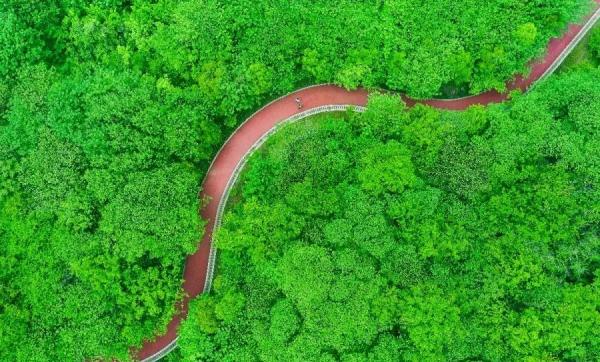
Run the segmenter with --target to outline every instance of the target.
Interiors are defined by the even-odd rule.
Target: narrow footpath
[[[319,85],[296,91],[270,103],[247,119],[227,140],[213,161],[203,183],[200,198],[209,200],[201,210],[201,216],[208,221],[203,237],[196,252],[187,258],[185,266],[183,288],[187,295],[178,307],[179,312],[169,323],[165,334],[145,343],[141,349],[135,353],[135,357],[142,361],[156,361],[172,350],[176,345],[178,327],[187,314],[190,300],[204,291],[209,291],[217,251],[211,248],[213,232],[218,223],[228,195],[228,191],[249,154],[264,138],[268,137],[277,125],[301,113],[326,106],[367,106],[368,92],[363,89],[349,91],[333,85]],[[544,58],[532,64],[529,76],[525,78],[519,76],[507,84],[508,91],[517,90],[526,91],[529,87],[555,70],[600,17],[600,0],[596,0],[597,6],[593,14],[581,25],[571,25],[562,37],[550,41]],[[507,99],[507,94],[490,91],[479,95],[449,100],[416,100],[403,96],[407,105],[424,104],[437,108],[451,110],[463,110],[475,104],[484,105],[501,102]],[[295,100],[298,96],[303,101],[303,109],[299,111]]]

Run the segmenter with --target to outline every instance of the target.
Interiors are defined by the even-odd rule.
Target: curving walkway
[[[185,266],[183,288],[187,295],[178,307],[179,312],[169,323],[165,334],[157,337],[152,341],[147,341],[136,354],[137,359],[144,361],[156,361],[172,350],[176,345],[178,327],[187,314],[190,300],[204,291],[210,290],[214,268],[216,252],[212,247],[212,233],[218,227],[230,189],[244,165],[248,156],[284,123],[295,121],[317,113],[345,110],[349,107],[358,107],[359,111],[367,104],[368,92],[363,89],[349,91],[333,85],[318,85],[299,90],[273,101],[247,119],[229,138],[224,144],[213,161],[203,183],[200,198],[209,200],[201,210],[201,216],[208,221],[203,238],[196,252],[188,257]],[[508,91],[519,89],[525,91],[536,82],[554,71],[589,30],[600,19],[600,0],[595,0],[598,6],[594,12],[583,25],[571,25],[563,37],[551,40],[545,57],[532,65],[531,72],[527,78],[519,77],[507,84]],[[403,98],[409,106],[419,103],[450,110],[462,110],[476,104],[484,105],[501,102],[507,99],[507,94],[501,94],[495,91],[490,91],[480,95],[450,100],[415,100],[405,96]],[[305,111],[299,112],[294,101],[296,97],[301,97]]]

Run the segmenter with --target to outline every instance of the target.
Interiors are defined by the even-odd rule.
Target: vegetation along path
[[[179,307],[179,313],[170,321],[165,334],[145,343],[142,349],[137,352],[137,358],[144,361],[154,361],[160,359],[176,346],[177,329],[183,319],[187,314],[189,301],[200,293],[209,291],[213,275],[216,252],[212,247],[212,234],[219,224],[230,190],[234,183],[248,156],[259,146],[282,124],[298,120],[317,113],[345,110],[350,107],[355,107],[359,110],[367,104],[368,92],[363,89],[349,91],[333,85],[319,85],[302,89],[275,100],[248,118],[231,136],[224,144],[212,163],[202,186],[201,198],[207,200],[200,214],[208,221],[202,241],[197,251],[188,257],[185,266],[183,288],[187,294]],[[420,103],[443,109],[454,110],[463,110],[475,104],[485,105],[505,101],[512,90],[525,91],[535,83],[553,72],[564,60],[570,52],[600,18],[600,0],[596,0],[597,6],[593,14],[581,25],[571,25],[562,37],[550,41],[545,57],[533,64],[528,78],[518,76],[508,84],[506,93],[491,91],[479,95],[456,99],[442,100],[416,100],[403,96],[404,101],[410,106]],[[303,109],[298,109],[296,98],[302,99]]]

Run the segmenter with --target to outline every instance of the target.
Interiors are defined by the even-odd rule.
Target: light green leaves
[[[416,184],[418,180],[411,158],[411,154],[406,148],[396,141],[389,141],[388,143],[376,146],[366,151],[359,164],[358,177],[364,189],[378,195],[383,192],[400,193]]]

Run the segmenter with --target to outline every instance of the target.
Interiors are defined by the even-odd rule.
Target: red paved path
[[[323,85],[300,90],[273,102],[252,116],[236,130],[217,155],[210,168],[203,184],[201,198],[207,197],[211,199],[201,212],[202,217],[208,221],[203,238],[197,251],[186,259],[183,288],[188,295],[179,307],[180,311],[168,325],[166,334],[158,337],[153,341],[148,341],[136,355],[138,359],[143,360],[156,354],[175,341],[177,329],[181,321],[187,314],[189,301],[203,291],[206,277],[213,228],[218,206],[224,193],[226,186],[238,163],[257,140],[277,124],[298,112],[294,99],[298,96],[302,98],[305,110],[324,105],[348,104],[365,106],[367,102],[368,92],[364,90],[348,91],[333,85]],[[566,33],[561,38],[550,40],[546,56],[532,66],[530,75],[526,79],[518,77],[507,85],[509,90],[520,89],[524,91],[550,68],[562,52],[576,37],[582,30],[582,25],[571,25]],[[452,100],[432,100],[416,101],[405,96],[403,98],[409,106],[420,103],[443,109],[462,110],[474,104],[487,104],[505,101],[508,95],[490,91],[480,95]],[[600,0],[594,0],[600,6]]]

